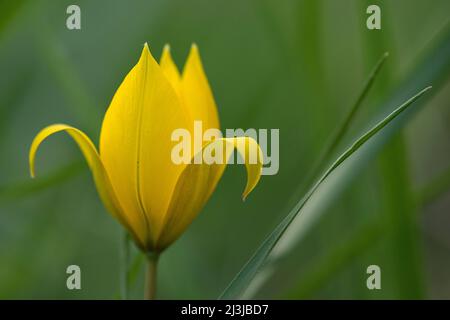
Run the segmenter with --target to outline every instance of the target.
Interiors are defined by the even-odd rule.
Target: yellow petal
[[[222,153],[224,161],[219,164],[189,164],[183,171],[178,181],[172,197],[168,212],[165,217],[164,226],[155,246],[158,250],[162,250],[176,240],[199,213],[208,200],[215,189],[235,148],[244,159],[247,172],[247,183],[243,195],[243,200],[252,191],[259,181],[262,169],[263,157],[261,149],[255,140],[249,137],[236,137],[219,139],[203,146],[202,153],[206,148],[215,147],[226,149]],[[252,150],[255,157],[249,155]]]
[[[160,230],[163,216],[166,211],[179,174],[183,171],[183,166],[174,164],[171,160],[171,152],[172,146],[171,135],[174,129],[188,127],[188,118],[180,103],[178,96],[162,70],[151,54],[146,44],[137,64],[126,77],[117,91],[108,109],[103,122],[100,141],[100,156],[109,175],[118,197],[128,217],[133,224],[138,224],[147,231],[147,246]]]
[[[107,173],[104,167],[95,147],[91,141],[82,131],[70,126],[62,124],[56,124],[47,127],[40,131],[34,139],[30,148],[29,159],[30,173],[33,178],[35,175],[35,159],[36,153],[40,145],[46,138],[55,133],[64,131],[70,135],[78,145],[84,156],[92,173],[98,192],[102,201],[109,212],[123,225],[129,230],[137,242],[141,247],[146,236],[141,233],[137,233],[135,229],[130,225],[128,219],[124,215],[120,204],[116,197],[114,190],[111,184]]]
[[[180,94],[180,87],[181,77],[177,67],[172,58],[170,51],[170,46],[166,44],[164,47],[162,55],[160,61],[160,65],[166,77],[172,85],[176,92]]]
[[[183,109],[185,114],[188,121],[186,125],[185,129],[192,133],[193,131],[194,120],[191,119],[190,112],[186,104],[182,93],[181,82],[181,76],[177,67],[172,58],[170,51],[170,47],[167,43],[164,47],[162,55],[160,61],[160,66],[164,73],[164,74],[178,95],[181,106]]]
[[[198,120],[203,121],[203,126],[204,130],[215,128],[219,129],[220,127],[217,111],[217,109],[211,89],[206,76],[204,72],[197,46],[194,44],[191,48],[187,61],[184,68],[181,83],[183,99],[190,112],[191,122]]]

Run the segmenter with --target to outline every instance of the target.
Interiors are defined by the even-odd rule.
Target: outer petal
[[[260,178],[263,160],[262,152],[259,146],[255,140],[249,137],[237,137],[235,138],[225,138],[217,140],[203,146],[202,152],[207,148],[222,144],[224,149],[223,153],[224,161],[220,164],[190,164],[185,168],[178,181],[167,213],[165,217],[164,226],[158,240],[154,245],[155,249],[161,251],[177,239],[198,214],[208,200],[215,189],[235,149],[238,151],[245,160],[245,164],[247,171],[247,183],[243,195],[243,200],[252,191],[257,184]],[[249,162],[252,158],[248,153],[253,150],[257,152],[254,163]]]
[[[161,68],[151,55],[147,45],[145,45],[139,61],[126,77],[118,89],[104,118],[100,141],[100,155],[121,202],[126,209],[126,213],[131,222],[139,225],[147,230],[148,238],[147,245],[160,230],[163,216],[166,211],[179,174],[183,171],[183,166],[175,165],[171,160],[171,152],[172,146],[171,135],[174,129],[187,127],[188,123],[187,117],[176,93]]]
[[[129,223],[128,219],[124,215],[120,204],[116,197],[114,190],[111,184],[107,173],[99,156],[95,147],[89,138],[81,131],[68,125],[60,124],[56,124],[47,127],[40,131],[33,141],[30,149],[29,158],[30,173],[33,178],[35,175],[35,155],[40,145],[46,138],[55,133],[62,131],[66,132],[75,140],[82,152],[92,173],[98,192],[102,201],[109,212],[123,225],[132,233],[138,245],[142,246],[145,239],[145,234],[139,233],[137,228]]]
[[[198,120],[203,121],[203,126],[204,130],[211,128],[220,128],[216,105],[206,76],[204,72],[197,46],[194,44],[191,48],[187,61],[184,68],[181,83],[183,99],[190,112],[191,122]]]

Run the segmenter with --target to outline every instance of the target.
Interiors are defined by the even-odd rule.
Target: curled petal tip
[[[35,178],[35,174],[34,161],[34,155],[32,159],[30,159],[29,169],[29,173],[31,178]]]
[[[170,48],[171,49],[169,44],[165,44],[163,48],[163,52],[164,51],[170,52]]]
[[[30,148],[29,157],[29,173],[31,178],[35,178],[35,157],[36,149],[38,149],[34,146],[34,142],[33,142]]]
[[[253,191],[254,187],[253,185],[253,187],[249,187],[247,186],[243,193],[241,197],[243,202],[245,202],[249,194]]]

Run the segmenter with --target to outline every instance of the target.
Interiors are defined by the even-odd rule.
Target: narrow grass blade
[[[357,113],[370,90],[377,76],[381,70],[389,55],[386,51],[379,59],[375,66],[374,66],[359,95],[346,116],[345,117],[342,123],[332,135],[329,141],[324,148],[310,170],[308,172],[307,176],[302,183],[300,183],[293,193],[291,199],[286,203],[290,206],[304,193],[306,188],[310,186],[318,176],[324,167],[336,151],[338,146],[341,144],[343,139],[351,126],[351,125],[356,117]]]
[[[374,67],[365,83],[361,92],[352,106],[342,123],[337,130],[332,136],[328,144],[323,150],[314,166],[310,171],[309,177],[305,180],[307,186],[311,184],[313,179],[319,175],[321,169],[325,166],[327,161],[328,161],[342,141],[345,135],[348,131],[357,114],[357,113],[371,88],[377,76],[381,70],[389,55],[386,51],[380,58]]]
[[[358,139],[343,153],[337,159],[327,170],[323,175],[282,221],[269,235],[263,242],[254,254],[225,290],[220,297],[222,299],[228,299],[239,298],[264,263],[275,246],[291,223],[298,215],[302,213],[302,209],[318,188],[327,178],[330,174],[377,133],[403,112],[432,87],[427,87],[405,102]]]

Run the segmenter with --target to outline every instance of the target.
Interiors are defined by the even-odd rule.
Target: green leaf
[[[244,291],[249,285],[256,274],[265,263],[269,255],[292,222],[297,216],[302,214],[302,210],[318,189],[334,170],[340,166],[359,149],[376,134],[392,121],[406,110],[415,101],[432,87],[427,87],[405,102],[358,139],[335,161],[315,184],[275,229],[268,236],[250,259],[225,290],[220,297],[222,299],[228,299],[239,298]]]

